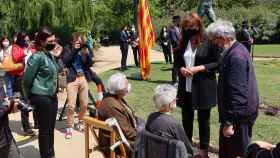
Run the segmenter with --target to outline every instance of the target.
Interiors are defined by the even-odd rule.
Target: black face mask
[[[55,48],[55,44],[47,44],[45,48],[47,51],[50,51],[54,49]]]
[[[24,40],[22,41],[17,41],[17,43],[20,47],[25,48],[29,47],[28,46],[28,42]]]
[[[199,33],[199,30],[195,29],[186,29],[188,30],[184,30],[184,36],[190,38],[194,36]]]

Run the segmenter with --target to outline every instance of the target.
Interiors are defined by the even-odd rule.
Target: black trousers
[[[26,100],[24,97],[23,99],[22,83],[22,77],[18,76],[16,76],[14,80],[13,87],[14,85],[14,89],[13,92],[15,96],[15,93],[20,93],[21,96],[20,96],[22,100],[26,102]],[[24,131],[27,132],[29,130],[31,130],[31,127],[29,119],[29,112],[21,112],[21,120],[22,126]],[[37,121],[35,116],[33,115],[35,126],[36,126]]]
[[[19,150],[16,145],[14,140],[13,140],[10,145],[7,146],[3,148],[0,148],[0,155],[1,155],[0,157],[3,158],[22,158],[21,154],[20,154]]]
[[[139,54],[138,56],[139,51],[139,47],[134,47],[136,48],[132,47],[134,59],[135,64],[138,68],[139,64]]]
[[[58,107],[57,97],[55,96],[51,97],[51,96],[36,95],[32,95],[31,99],[32,105],[36,106],[35,107],[35,111],[38,115],[38,119],[39,137],[39,146],[41,158],[50,158],[54,156],[55,156],[54,145],[54,131],[56,120],[56,118]]]
[[[162,45],[162,48],[164,55],[166,63],[168,63],[172,64],[172,59],[171,50],[170,46],[168,46]]]
[[[192,140],[193,134],[194,110],[195,111],[192,107],[192,93],[184,92],[180,98],[183,98],[178,102],[179,104],[178,105],[182,107],[182,120],[183,126],[185,130],[187,136],[190,141]],[[210,138],[210,119],[211,109],[207,109],[205,110],[197,110],[198,116],[199,133],[200,145],[200,149],[204,150],[208,150]]]
[[[122,69],[126,69],[127,67],[127,63],[128,49],[128,44],[121,44],[120,47],[122,55],[121,60],[121,67]]]
[[[176,56],[178,56],[175,51],[173,54],[173,62],[174,60],[172,71],[172,82],[173,84],[178,82],[179,69],[181,69],[177,67],[177,62],[176,64],[177,60],[178,57]]]
[[[224,137],[223,132],[223,125],[220,126],[219,146],[219,158],[236,158],[237,156],[242,157],[244,157],[246,149],[249,144],[251,140],[252,135],[252,131],[253,123],[240,123],[242,124],[234,125],[234,135],[229,138]]]

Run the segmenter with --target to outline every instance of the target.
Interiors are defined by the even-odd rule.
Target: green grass
[[[132,90],[126,99],[130,105],[134,108],[138,116],[146,119],[149,114],[155,110],[152,100],[153,90],[158,84],[163,83],[168,83],[171,79],[171,73],[169,70],[171,66],[159,63],[152,64],[151,81],[144,81],[132,80],[128,81],[132,84]],[[275,72],[279,71],[279,62],[273,61],[262,61],[256,63],[256,69],[258,81],[259,81],[260,93],[266,96],[266,98],[273,98],[277,96],[279,97],[280,87],[280,76]],[[280,136],[279,138],[280,128],[280,119],[260,114],[256,123],[254,127],[253,138],[255,140],[265,140],[274,143],[280,142]],[[218,117],[218,113],[217,108],[213,108],[211,115],[211,142],[214,146],[218,147],[219,127]],[[132,67],[124,73],[129,77],[134,77],[139,73],[139,69]],[[118,70],[112,70],[101,74],[102,79],[105,81],[105,86],[108,77],[114,73]],[[173,116],[180,122],[181,118],[181,110],[182,109],[178,108],[173,112]],[[195,120],[194,133],[194,137],[198,139],[198,126]],[[90,86],[94,87],[93,85]]]
[[[280,45],[278,44],[272,44],[268,45],[255,45],[254,48],[254,55],[256,56],[260,56],[275,57],[280,57]]]
[[[267,105],[277,106],[280,107],[280,60],[275,60],[277,59],[273,60],[269,60],[261,61],[257,61],[255,65],[256,67],[256,73],[258,84],[261,100],[263,102]]]
[[[266,45],[254,45],[254,56],[265,57],[280,57],[280,44],[270,44]],[[162,51],[160,46],[158,45],[156,45],[153,49],[158,51]]]

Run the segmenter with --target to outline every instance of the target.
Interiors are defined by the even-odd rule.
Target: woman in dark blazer
[[[180,48],[178,52],[178,60],[175,64],[180,68],[178,90],[177,99],[178,97],[178,106],[182,106],[182,120],[184,128],[189,140],[192,140],[193,132],[194,111],[197,110],[198,116],[199,131],[200,143],[200,155],[203,157],[208,157],[208,150],[210,138],[210,118],[211,108],[215,106],[217,102],[216,96],[217,86],[216,76],[214,70],[218,67],[216,51],[213,51],[207,41],[203,36],[203,25],[200,17],[195,13],[190,14],[182,22],[182,36],[180,44]]]

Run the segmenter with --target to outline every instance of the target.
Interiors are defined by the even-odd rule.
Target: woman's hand
[[[193,75],[199,72],[205,71],[206,70],[205,66],[201,65],[200,66],[196,66],[194,67],[188,68],[189,70]]]
[[[183,76],[185,77],[189,77],[193,76],[193,73],[188,69],[190,68],[181,67],[180,71]]]

